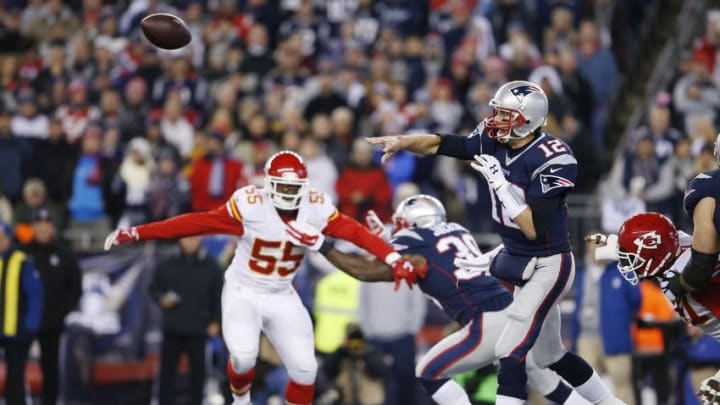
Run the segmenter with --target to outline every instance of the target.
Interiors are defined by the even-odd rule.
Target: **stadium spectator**
[[[60,339],[65,327],[65,316],[77,307],[81,294],[81,272],[73,253],[58,240],[55,214],[47,208],[39,208],[34,212],[33,225],[34,241],[24,249],[31,257],[38,270],[44,286],[44,301],[42,321],[36,335],[40,348],[40,359],[43,381],[43,387],[41,399],[42,405],[53,405],[57,402],[60,384]]]
[[[356,325],[348,325],[345,339],[340,348],[330,355],[323,364],[323,371],[334,383],[339,391],[341,404],[375,405],[385,403],[385,394],[383,390],[382,377],[387,372],[382,353],[375,348],[365,338],[360,328]]]
[[[151,153],[151,147],[148,141],[142,138],[133,138],[128,145],[126,155],[119,168],[118,173],[124,193],[124,208],[118,226],[124,227],[128,227],[147,222],[149,215],[149,194],[152,174],[155,168],[155,162]]]
[[[86,130],[81,142],[81,150],[74,171],[72,192],[68,202],[69,218],[69,226],[77,232],[101,238],[111,228],[107,201],[113,200],[109,192],[109,184],[115,174],[109,166],[109,162],[100,155],[102,133],[100,127],[92,126]]]
[[[4,326],[0,334],[0,345],[4,350],[4,361],[6,365],[5,389],[4,393],[6,402],[13,405],[26,405],[26,392],[25,375],[28,352],[33,338],[41,323],[44,298],[44,292],[43,283],[33,262],[22,252],[12,246],[12,231],[9,225],[5,223],[0,223],[0,267],[5,275],[0,281],[0,288],[4,291],[3,298],[3,310],[0,314]]]
[[[23,182],[24,154],[20,143],[12,132],[10,114],[7,110],[0,108],[0,173],[4,173],[0,178],[0,190],[2,190],[4,195],[14,202],[19,199]]]
[[[174,404],[178,402],[173,393],[176,380],[178,364],[181,354],[185,353],[189,359],[191,404],[203,404],[203,391],[205,379],[205,344],[208,336],[217,336],[220,331],[220,295],[222,284],[222,273],[216,262],[202,250],[200,237],[188,237],[180,240],[181,254],[160,263],[155,271],[150,287],[150,293],[160,306],[163,312],[163,336],[159,382],[159,405]]]
[[[307,167],[309,180],[314,187],[328,194],[332,198],[333,202],[337,202],[337,196],[335,186],[337,180],[338,174],[337,170],[332,160],[327,154],[323,146],[314,138],[309,136],[302,139],[299,148],[300,155],[304,157],[304,160]]]
[[[179,158],[171,148],[164,148],[159,154],[157,164],[157,168],[152,174],[148,190],[149,210],[149,221],[156,221],[168,218],[179,214],[188,211],[190,204],[190,186],[188,180],[180,172],[179,167]]]
[[[350,163],[341,172],[336,183],[336,188],[339,200],[338,208],[341,212],[362,222],[368,210],[374,210],[382,220],[386,220],[390,218],[391,187],[382,168],[373,163],[373,149],[364,139],[358,139],[353,142]]]
[[[368,342],[392,361],[383,379],[386,398],[384,404],[389,405],[415,404],[420,402],[417,393],[423,392],[415,378],[415,359],[417,355],[415,336],[419,332],[424,321],[427,310],[427,300],[419,289],[402,288],[395,292],[391,283],[362,283],[360,287],[358,309],[358,323]]]
[[[221,133],[216,131],[211,133],[207,143],[207,151],[204,156],[193,163],[190,177],[191,189],[191,206],[193,211],[204,211],[211,210],[225,203],[237,187],[241,187],[245,180],[242,175],[243,165],[242,163],[227,156],[224,147],[225,136]]]
[[[632,356],[633,350],[632,329],[639,311],[641,302],[641,295],[638,287],[625,282],[616,268],[617,262],[598,261],[594,259],[594,244],[588,244],[584,266],[577,272],[575,280],[576,291],[575,300],[576,310],[573,314],[572,332],[574,345],[578,354],[592,365],[595,370],[606,373],[612,382],[616,396],[629,405],[636,404],[632,382]]]
[[[655,152],[658,158],[666,158],[672,155],[676,145],[679,140],[685,137],[682,132],[670,126],[671,123],[670,110],[667,105],[657,104],[653,104],[650,108],[648,121],[648,125],[638,128],[633,134],[633,139],[631,139],[631,149],[640,137],[649,136],[654,137],[656,149]]]
[[[57,229],[65,224],[61,215],[64,207],[59,206],[55,203],[48,200],[46,187],[44,182],[37,178],[32,178],[25,181],[23,188],[23,200],[16,205],[14,221],[12,223],[19,224],[28,224],[32,223],[37,210],[43,207],[50,212],[50,219]]]
[[[672,371],[670,365],[672,355],[666,341],[666,335],[662,328],[669,324],[676,316],[671,304],[666,298],[655,280],[650,279],[640,282],[641,296],[641,306],[637,317],[639,326],[634,332],[635,352],[633,370],[633,376],[636,401],[642,403],[641,392],[649,377],[650,385],[655,393],[657,403],[661,405],[670,403],[672,392]]]
[[[574,107],[578,119],[582,122],[582,126],[589,129],[592,121],[593,101],[593,91],[591,85],[578,70],[578,64],[577,55],[574,49],[569,47],[562,47],[558,53],[556,66],[561,78],[563,92],[569,104]]]
[[[608,107],[618,76],[618,70],[615,57],[609,49],[602,45],[597,26],[592,22],[587,20],[582,22],[578,31],[578,64],[580,72],[593,88],[593,115],[591,129],[598,147],[604,147],[604,132],[607,120]]]
[[[675,179],[673,175],[673,166],[669,160],[658,157],[655,152],[656,148],[655,138],[651,135],[647,135],[638,139],[634,149],[617,158],[613,166],[610,176],[610,184],[616,190],[629,190],[631,180],[638,177],[644,179],[644,186],[641,192],[641,198],[646,202],[648,211],[654,211],[663,213],[668,216],[672,215],[672,196],[675,190]]]
[[[697,115],[706,115],[715,120],[717,108],[720,108],[720,89],[717,84],[711,80],[707,66],[701,62],[695,61],[691,66],[690,71],[679,79],[673,90],[673,103],[677,111],[683,114],[685,119],[685,131],[689,132],[692,119]]]

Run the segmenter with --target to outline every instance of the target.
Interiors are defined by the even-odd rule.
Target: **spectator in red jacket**
[[[362,222],[367,212],[372,209],[385,221],[390,220],[390,214],[392,193],[390,184],[382,168],[373,162],[373,151],[371,145],[363,139],[356,139],[353,143],[349,164],[343,169],[336,183],[336,188],[339,199],[338,207],[341,212]]]
[[[206,211],[211,210],[225,203],[236,189],[243,186],[246,182],[242,174],[243,167],[242,163],[225,155],[224,146],[224,134],[217,132],[213,132],[208,140],[206,155],[193,163],[190,177],[191,189],[191,207],[193,211]]]

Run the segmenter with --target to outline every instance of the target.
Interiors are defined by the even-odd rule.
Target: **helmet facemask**
[[[265,188],[270,195],[273,205],[278,209],[288,211],[297,210],[300,206],[303,196],[307,193],[308,187],[308,180],[299,178],[295,173],[289,172],[280,177],[274,176],[266,176],[265,181]]]
[[[653,256],[646,260],[642,256],[644,247],[639,244],[635,253],[623,251],[618,247],[617,253],[618,255],[618,262],[617,267],[623,277],[633,285],[637,285],[640,279],[654,276],[661,273],[669,262],[674,252],[668,251],[656,264]]]
[[[393,231],[410,227],[429,228],[446,220],[446,214],[444,206],[435,198],[430,195],[419,195],[408,197],[399,204],[392,217],[394,227]]]
[[[500,142],[505,143],[512,139],[522,139],[528,135],[518,135],[515,131],[515,129],[525,125],[527,121],[520,111],[508,108],[504,108],[493,105],[493,111],[491,115],[484,120],[484,125],[488,130],[486,133],[489,138],[498,140]],[[502,119],[508,117],[510,119]]]

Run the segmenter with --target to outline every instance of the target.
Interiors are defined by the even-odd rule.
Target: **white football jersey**
[[[250,185],[236,190],[226,205],[229,214],[242,223],[245,233],[239,237],[234,257],[226,273],[226,281],[239,282],[241,285],[264,291],[279,291],[289,288],[295,273],[304,257],[305,248],[292,244],[287,236],[285,224],[278,213],[268,194],[264,189]],[[319,231],[325,228],[328,223],[339,215],[329,196],[318,190],[311,188],[301,201],[296,221],[310,225]]]
[[[717,283],[712,283],[705,290],[685,295],[680,301],[676,307],[676,311],[687,321],[701,328],[707,334],[720,341],[720,321],[716,316],[720,309],[720,299],[717,298],[720,287]],[[692,236],[683,232],[679,232],[680,240],[680,246],[685,249],[668,270],[682,273],[691,256],[691,250]],[[718,272],[713,278],[719,278]]]

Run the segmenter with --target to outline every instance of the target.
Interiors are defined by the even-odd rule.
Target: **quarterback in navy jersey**
[[[469,259],[482,255],[472,235],[459,224],[446,222],[445,208],[436,198],[426,195],[416,195],[406,199],[399,204],[393,216],[395,231],[390,242],[397,251],[417,260],[421,257],[425,258],[425,263],[418,263],[418,267],[428,266],[424,277],[417,279],[417,284],[424,293],[460,325],[461,329],[449,335],[432,347],[416,366],[416,376],[437,403],[451,405],[469,405],[470,401],[466,393],[451,377],[456,374],[480,368],[493,362],[496,358],[494,348],[509,315],[507,310],[512,300],[512,296],[508,289],[486,271],[474,271],[456,268],[455,260],[459,258]],[[529,385],[555,403],[574,404],[590,404],[550,370],[539,368],[530,360],[527,367]],[[370,262],[362,256],[343,253],[333,249],[327,253],[327,258],[336,266],[350,275],[362,281],[392,281],[393,277],[389,267],[378,261]],[[368,218],[368,227],[379,235],[385,226],[371,214]]]
[[[527,398],[525,363],[528,352],[533,348],[534,358],[539,366],[551,368],[578,390],[581,395],[594,403],[622,403],[612,396],[607,387],[586,361],[565,349],[560,339],[560,312],[558,303],[571,287],[575,271],[574,258],[570,247],[565,196],[573,187],[577,171],[577,162],[567,144],[542,130],[548,111],[548,98],[537,84],[525,81],[513,81],[501,86],[490,101],[493,112],[468,136],[436,134],[419,134],[368,138],[368,142],[383,146],[383,162],[401,149],[425,155],[439,154],[471,161],[471,167],[481,173],[489,185],[492,204],[491,214],[504,246],[490,264],[490,274],[516,285],[513,302],[509,308],[509,318],[495,347],[500,366],[496,404],[522,404]],[[483,263],[488,259],[478,256],[478,263]],[[471,258],[464,265],[473,266]]]
[[[720,229],[720,210],[716,206],[720,196],[720,167],[700,174],[691,180],[686,189],[684,199],[684,207],[687,214],[693,218],[694,229],[692,237],[691,256],[681,275],[671,280],[667,288],[677,297],[681,297],[690,292],[694,292],[707,287],[716,269],[717,258],[720,251],[720,237],[717,233]],[[720,166],[720,135],[717,136],[714,152],[716,159]]]

